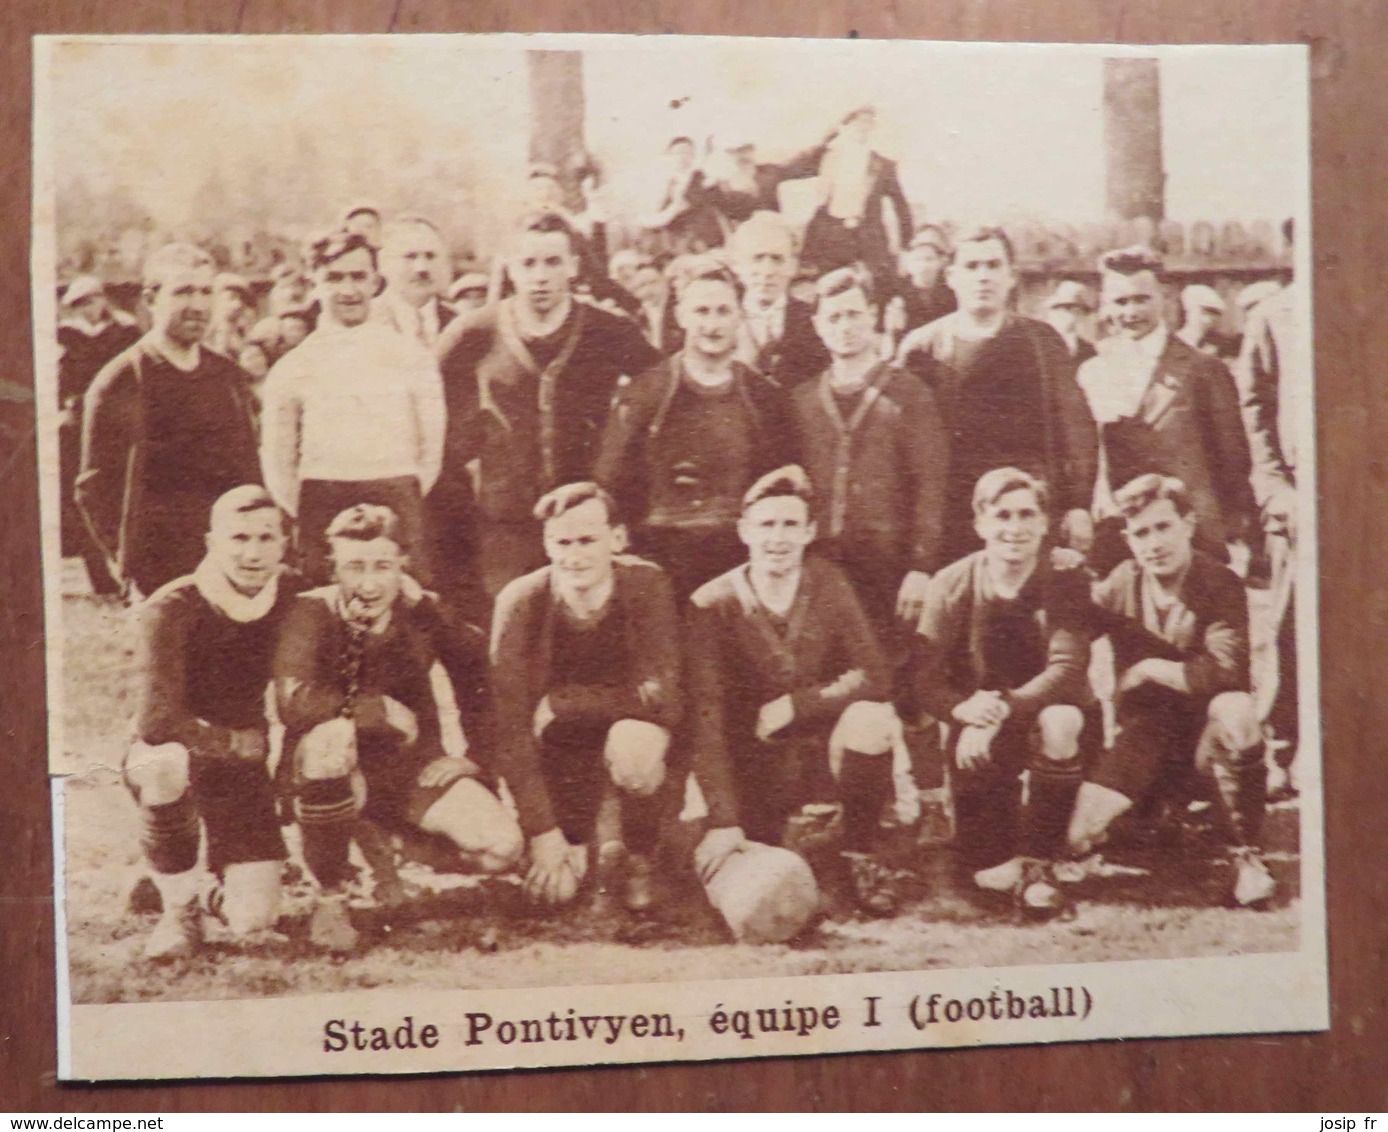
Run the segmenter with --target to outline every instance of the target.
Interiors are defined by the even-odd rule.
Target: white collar
[[[262,619],[274,605],[278,595],[279,572],[275,574],[265,586],[254,595],[245,595],[234,587],[220,568],[208,557],[204,557],[193,573],[194,584],[200,595],[213,607],[235,622],[248,623]]]

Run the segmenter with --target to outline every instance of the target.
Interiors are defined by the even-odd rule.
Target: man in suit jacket
[[[386,324],[432,349],[442,331],[457,313],[440,299],[450,275],[447,253],[441,233],[431,221],[421,216],[406,216],[394,220],[385,227],[380,252],[380,270],[385,282],[385,289],[372,305],[372,319]]]
[[[1063,339],[1072,358],[1080,365],[1094,357],[1097,351],[1091,341],[1081,333],[1081,325],[1089,320],[1095,309],[1091,293],[1088,287],[1076,280],[1061,280],[1045,302],[1044,319]]]
[[[1227,543],[1247,538],[1256,512],[1250,484],[1250,458],[1235,386],[1226,366],[1169,333],[1162,318],[1161,260],[1153,251],[1142,247],[1107,252],[1100,260],[1102,311],[1115,330],[1097,357],[1082,365],[1077,378],[1100,430],[1100,468],[1095,503],[1099,518],[1108,518],[1112,536],[1098,548],[1101,569],[1117,560],[1102,561],[1105,546],[1123,556],[1116,544],[1116,512],[1110,496],[1114,488],[1151,471],[1183,480],[1191,496],[1203,545],[1220,557]]]
[[[798,242],[792,227],[776,212],[756,212],[737,230],[730,243],[733,267],[744,285],[744,318],[736,357],[787,389],[821,374],[831,360],[814,326],[812,306],[788,295],[798,268]]]

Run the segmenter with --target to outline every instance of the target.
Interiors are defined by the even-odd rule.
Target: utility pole
[[[533,162],[550,164],[557,168],[571,205],[577,204],[578,190],[572,172],[586,152],[584,138],[585,109],[582,53],[577,51],[549,51],[533,50],[527,52],[530,105],[530,127],[529,158]]]

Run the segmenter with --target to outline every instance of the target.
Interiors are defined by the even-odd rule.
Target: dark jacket
[[[221,465],[220,482],[201,485],[206,497],[180,519],[158,516],[157,506],[166,492],[150,485],[155,478],[164,483],[177,480],[177,470],[150,463],[151,449],[166,439],[151,433],[150,415],[160,415],[145,377],[154,366],[168,363],[143,339],[113,359],[94,380],[84,400],[80,469],[75,484],[75,501],[96,543],[106,555],[115,579],[134,582],[147,592],[192,569],[201,558],[208,510],[220,494],[238,485],[261,482],[255,406],[247,375],[230,361],[208,349],[201,349],[199,368],[187,380],[198,383],[197,395],[224,397],[230,410],[218,425],[216,438],[202,437],[200,459]],[[167,453],[163,460],[178,459],[178,453]]]
[[[737,522],[742,495],[758,476],[788,461],[783,392],[767,379],[734,361],[734,395],[742,409],[747,435],[737,438],[712,436],[698,427],[703,407],[699,393],[689,388],[679,354],[621,387],[608,418],[593,476],[616,496],[623,517],[638,527],[644,524],[726,526]],[[733,439],[744,441],[749,458],[740,476],[726,464],[724,441]],[[678,430],[684,449],[671,442],[672,425],[682,417],[688,426]]]
[[[693,769],[708,805],[710,825],[717,827],[737,825],[738,800],[731,760],[756,756],[754,733],[760,707],[786,694],[792,699],[794,728],[832,726],[851,702],[886,700],[890,685],[886,662],[868,621],[846,577],[834,563],[812,558],[805,561],[800,585],[782,632],[752,591],[747,565],[738,568],[704,585],[693,595],[686,617],[685,648],[690,707],[689,734]]]
[[[1142,602],[1142,571],[1133,559],[1122,562],[1094,590],[1094,603],[1097,609],[1096,635],[1109,635],[1113,645],[1116,671],[1120,675],[1140,660],[1152,658],[1182,661],[1190,695],[1205,699],[1226,691],[1247,691],[1250,687],[1247,595],[1240,579],[1224,565],[1196,550],[1180,598],[1195,619],[1189,642],[1181,644],[1169,641],[1145,627]]]
[[[1110,487],[1115,490],[1139,475],[1154,472],[1182,479],[1191,495],[1201,534],[1213,546],[1251,533],[1257,511],[1250,483],[1250,455],[1233,378],[1224,363],[1171,334],[1134,418],[1103,424],[1100,434],[1107,462]],[[1085,365],[1102,368],[1106,360],[1100,355]]]
[[[879,547],[905,570],[933,571],[938,566],[949,441],[931,393],[911,376],[882,363],[869,373],[866,387],[846,418],[829,387],[830,371],[794,389],[791,400],[800,456],[815,489],[814,508],[819,538],[861,540]]]
[[[919,658],[919,683],[922,707],[939,720],[950,720],[954,708],[981,689],[984,672],[980,613],[988,589],[982,550],[948,566],[931,579],[918,628]],[[1089,582],[1081,570],[1053,570],[1044,553],[1026,587],[1038,587],[1042,631],[1047,636],[1047,660],[1033,678],[1017,688],[985,688],[1005,694],[1014,712],[1030,718],[1052,704],[1083,704],[1089,700],[1087,677],[1089,658]]]
[[[438,347],[448,418],[441,485],[447,493],[450,485],[467,480],[467,462],[479,460],[478,504],[482,515],[495,522],[529,522],[538,497],[559,484],[590,478],[602,431],[620,377],[642,373],[661,360],[631,320],[578,300],[560,333],[563,344],[550,366],[538,366],[516,330],[508,300],[454,319],[440,339]]]
[[[874,151],[869,156],[867,174],[869,185],[863,207],[863,215],[857,230],[854,251],[875,273],[882,273],[893,260],[883,208],[884,201],[891,202],[898,234],[898,248],[907,246],[913,229],[910,205],[900,184],[896,163]],[[826,206],[821,206],[811,219],[806,231],[803,260],[822,272],[852,262],[836,252],[832,229],[842,223],[829,216]],[[822,162],[830,146],[826,143],[804,151],[779,168],[783,180],[819,175]],[[823,241],[817,237],[823,229],[829,237]]]
[[[497,765],[514,798],[522,830],[530,838],[556,827],[554,808],[541,770],[539,741],[534,732],[534,711],[546,695],[556,720],[612,722],[622,719],[644,720],[672,730],[679,723],[682,712],[678,617],[667,576],[656,565],[627,555],[614,561],[614,590],[611,600],[624,614],[631,680],[627,685],[608,687],[564,683],[569,674],[552,672],[555,619],[562,615],[548,566],[511,582],[497,596],[491,644],[492,683],[495,690],[498,737]]]
[[[954,330],[957,314],[948,315],[909,334],[898,349],[898,364],[921,379],[931,389],[950,436],[951,464],[946,541],[956,541],[961,531],[947,528],[972,527],[971,497],[977,477],[995,467],[1012,465],[1042,476],[1050,487],[1053,508],[1060,512],[1091,507],[1097,468],[1097,434],[1088,404],[1075,380],[1075,366],[1059,334],[1043,322],[1008,313],[1000,331],[981,348],[991,352],[972,367],[960,366]],[[1039,388],[1018,385],[1018,372],[1003,372],[984,363],[986,356],[999,358],[1039,376]],[[997,441],[986,449],[974,427],[991,420]]]
[[[819,375],[830,362],[830,356],[813,324],[813,307],[809,304],[788,296],[782,334],[778,340],[764,344],[749,364],[784,389],[788,390]]]

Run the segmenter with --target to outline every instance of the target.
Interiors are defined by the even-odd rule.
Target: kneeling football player
[[[1050,876],[1050,866],[1061,850],[1082,772],[1080,756],[1089,655],[1089,582],[1082,570],[1056,570],[1043,550],[1048,529],[1046,485],[1027,473],[1002,467],[980,477],[973,495],[975,528],[985,546],[937,573],[928,585],[919,627],[921,696],[926,710],[943,722],[955,819],[955,847],[958,862],[981,888],[1013,893],[1023,910],[1039,913],[1057,910],[1062,900]]]
[[[399,518],[384,505],[359,504],[337,515],[325,532],[336,582],[300,596],[286,618],[274,664],[277,703],[286,730],[284,776],[291,781],[305,860],[320,890],[309,930],[314,943],[333,951],[351,951],[358,937],[347,910],[348,855],[359,817],[386,831],[417,829],[452,840],[460,852],[459,864],[487,872],[502,872],[517,862],[522,850],[519,830],[499,799],[481,782],[479,766],[466,756],[445,754],[430,671],[437,660],[452,682],[470,752],[485,744],[485,644],[479,631],[447,622],[436,598],[409,580]]]
[[[563,904],[574,899],[590,866],[599,811],[609,784],[616,786],[626,863],[623,901],[630,911],[644,911],[657,901],[651,861],[661,830],[670,736],[681,714],[678,620],[668,576],[656,565],[621,553],[626,539],[609,494],[593,482],[562,485],[541,498],[535,508],[550,564],[509,583],[497,597],[492,640],[493,683],[496,690],[500,769],[513,796],[531,854],[525,891],[540,903]]]
[[[1244,906],[1263,902],[1273,895],[1275,884],[1256,848],[1266,805],[1266,773],[1261,732],[1250,687],[1247,597],[1241,580],[1224,565],[1192,547],[1197,526],[1191,497],[1179,479],[1149,473],[1134,479],[1114,494],[1133,558],[1122,563],[1094,590],[1100,630],[1112,640],[1117,681],[1117,739],[1081,788],[1068,834],[1073,850],[1082,855],[1101,843],[1115,818],[1179,786],[1192,770],[1214,779],[1216,806],[1232,850],[1234,867],[1233,901]]]
[[[804,554],[815,536],[809,479],[798,465],[763,475],[745,494],[738,529],[750,561],[702,586],[691,598],[685,638],[693,767],[708,810],[709,829],[695,853],[698,872],[706,878],[748,841],[780,845],[789,821],[810,804],[841,803],[844,851],[859,908],[875,916],[894,913],[898,900],[889,871],[874,856],[881,817],[893,791],[894,758],[906,757],[897,717],[889,702],[889,678],[885,658],[850,583],[836,564]]]
[[[244,937],[272,927],[279,912],[281,866],[285,852],[267,769],[268,729],[265,705],[277,632],[294,597],[293,575],[281,571],[287,540],[282,514],[264,488],[243,485],[222,495],[211,509],[205,556],[192,575],[171,581],[149,597],[140,612],[139,706],[133,743],[124,763],[124,779],[141,809],[143,855],[162,902],[162,916],[143,950],[148,959],[167,959],[192,953],[202,941],[207,876],[199,867],[200,832],[205,831],[207,869],[219,880],[220,912],[233,932]]]

